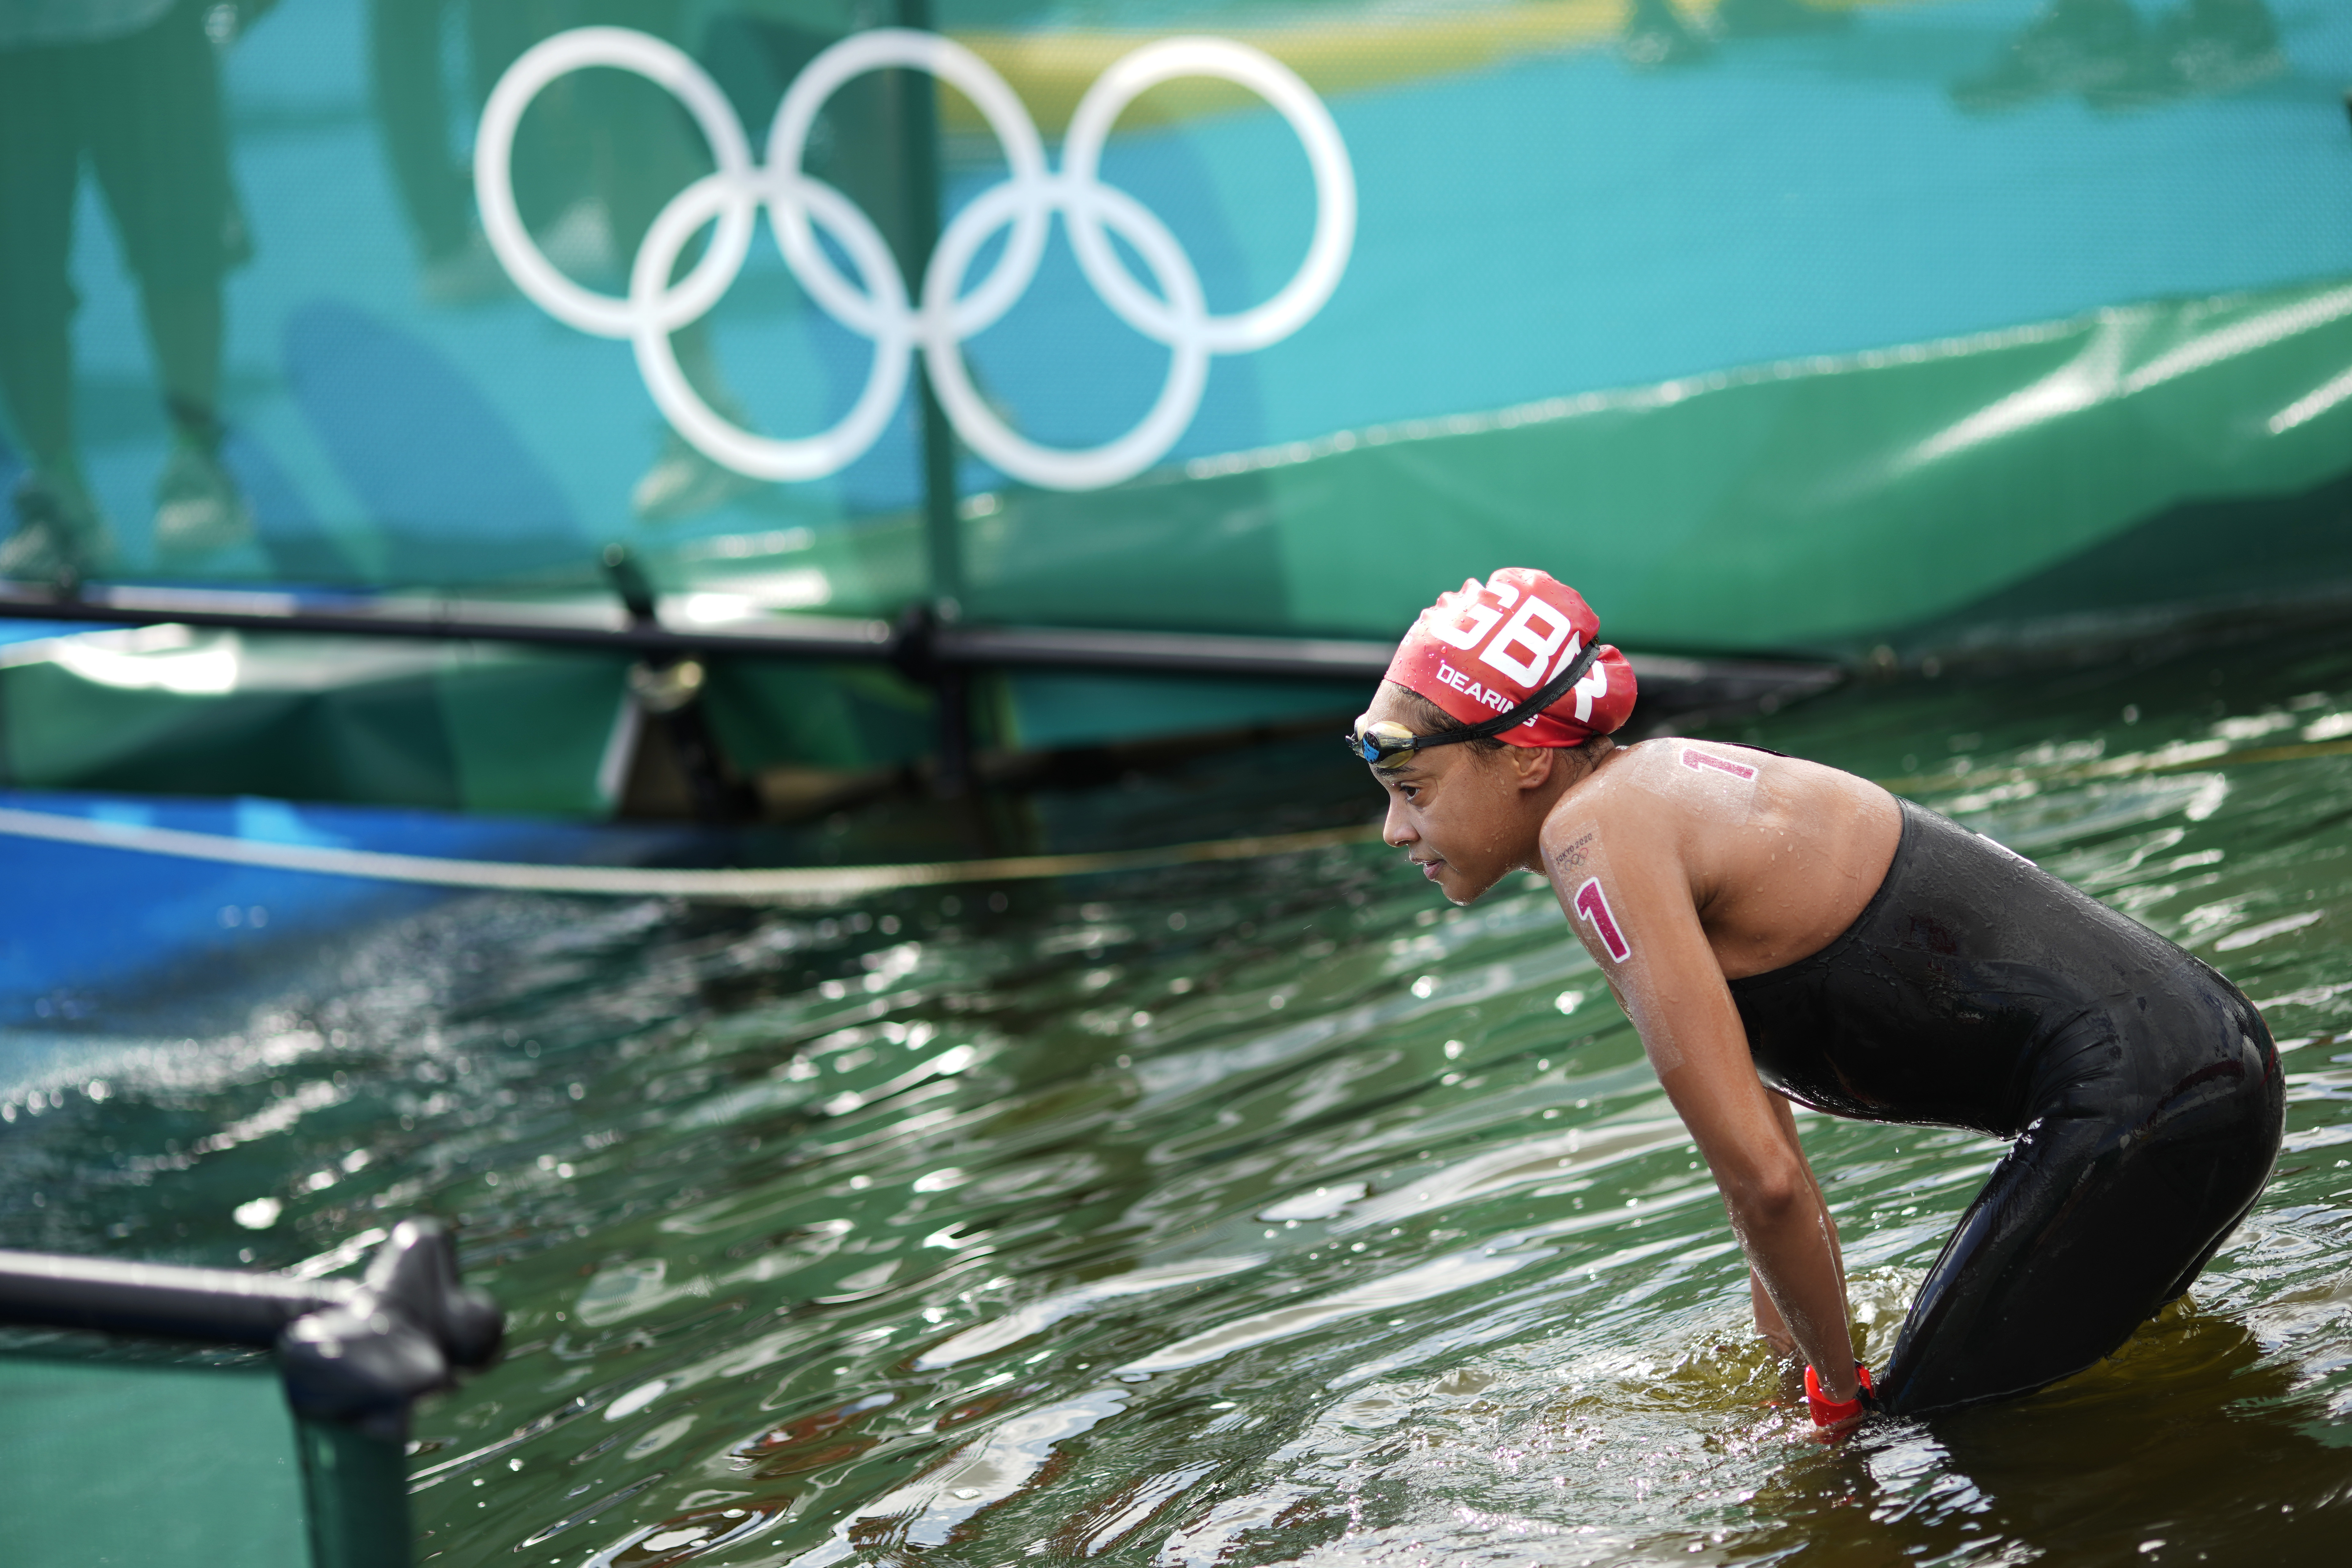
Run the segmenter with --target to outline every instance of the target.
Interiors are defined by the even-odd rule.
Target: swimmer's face
[[[1508,872],[1531,861],[1542,816],[1529,792],[1529,773],[1549,772],[1549,758],[1520,747],[1488,752],[1465,743],[1411,752],[1399,767],[1371,766],[1369,771],[1389,797],[1382,832],[1384,841],[1405,851],[1422,871],[1453,903],[1467,904],[1484,894]],[[1361,722],[1392,720],[1416,731],[1423,729],[1386,683]]]

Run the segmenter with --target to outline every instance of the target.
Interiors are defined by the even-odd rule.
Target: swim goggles
[[[1566,695],[1589,670],[1604,646],[1595,642],[1588,643],[1569,665],[1524,701],[1506,712],[1473,725],[1427,735],[1416,734],[1396,721],[1381,721],[1366,726],[1360,721],[1343,740],[1350,752],[1375,767],[1403,765],[1391,759],[1427,748],[1493,737],[1529,721]]]

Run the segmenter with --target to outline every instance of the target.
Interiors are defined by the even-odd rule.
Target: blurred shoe
[[[2285,73],[2288,63],[2280,47],[2275,24],[2263,0],[2193,0],[2161,18],[2149,32],[2130,69],[2112,82],[2085,93],[2095,109],[2128,110],[2186,98],[2225,94]]]
[[[35,470],[21,477],[12,496],[16,529],[0,546],[0,577],[48,584],[69,593],[84,580],[110,570],[116,557],[112,531],[79,477],[71,473]]]
[[[626,282],[608,212],[603,201],[592,197],[574,202],[536,237],[540,248],[550,263],[575,281],[594,285]]]
[[[1685,18],[1670,0],[1633,0],[1619,42],[1620,54],[1631,68],[1646,70],[1662,69],[1697,63],[1711,56],[1714,45]]]
[[[170,559],[206,553],[246,542],[255,536],[255,524],[250,504],[215,453],[185,439],[176,440],[157,485],[153,532],[154,547],[159,557]]]
[[[639,520],[656,522],[677,521],[705,513],[762,487],[763,481],[719,465],[673,431],[667,433],[661,453],[632,489],[632,507]],[[730,411],[720,411],[732,422],[741,424]]]
[[[1715,13],[1715,25],[1725,37],[1751,37],[1799,35],[1843,29],[1853,25],[1852,12],[1844,7],[1811,4],[1805,0],[1721,0]]]
[[[426,260],[419,266],[418,285],[421,297],[429,307],[460,307],[488,302],[513,295],[514,286],[480,230],[473,230],[463,247]]]
[[[1987,71],[1954,84],[1948,91],[1955,106],[1967,112],[1995,112],[2060,93],[2093,93],[2117,84],[2135,67],[2140,44],[2138,18],[2127,0],[2054,0],[2043,15],[2007,43],[2000,58]]]

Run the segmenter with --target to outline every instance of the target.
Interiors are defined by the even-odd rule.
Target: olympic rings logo
[[[1040,132],[1005,79],[967,47],[932,32],[888,27],[854,35],[820,53],[787,89],[769,131],[764,165],[755,163],[745,130],[716,83],[680,48],[630,28],[584,27],[550,37],[520,57],[488,97],[477,137],[474,171],[486,236],[518,288],[553,317],[583,332],[629,341],[649,394],[677,432],[717,463],[761,479],[809,480],[835,473],[871,447],[900,402],[916,350],[958,437],[1007,475],[1044,488],[1083,491],[1133,477],[1165,454],[1191,423],[1203,392],[1210,355],[1248,353],[1281,341],[1314,317],[1337,287],[1354,243],[1357,190],[1348,153],[1328,110],[1297,75],[1262,51],[1231,40],[1192,36],[1149,43],[1117,60],[1085,93],[1070,123],[1059,172],[1050,168]],[[1168,228],[1136,199],[1097,177],[1104,144],[1119,113],[1148,88],[1185,76],[1219,78],[1253,90],[1284,116],[1307,152],[1318,199],[1312,237],[1297,271],[1270,300],[1232,315],[1209,313],[1193,264]],[[552,266],[522,225],[509,174],[514,136],[526,108],[557,78],[594,66],[633,71],[673,93],[702,130],[717,167],[670,201],[648,228],[632,265],[625,299],[584,288]],[[1062,214],[1083,275],[1127,325],[1171,350],[1167,377],[1154,405],[1129,434],[1090,449],[1041,447],[1009,427],[974,389],[961,346],[1009,311],[1035,277],[1055,212]],[[856,203],[802,169],[816,114],[846,80],[894,66],[922,70],[964,92],[1001,143],[1011,174],[968,204],[943,229],[912,303],[886,239]],[[814,303],[875,345],[867,384],[848,414],[823,434],[787,440],[749,433],[715,413],[683,376],[669,335],[711,310],[740,274],[764,205],[787,266]],[[967,276],[985,242],[1008,228],[1008,239],[992,269],[967,290]],[[708,250],[673,287],[672,268],[694,235],[716,224]],[[1136,279],[1106,234],[1120,237],[1150,270],[1157,293]],[[819,227],[834,237],[859,276],[845,277],[816,240]]]

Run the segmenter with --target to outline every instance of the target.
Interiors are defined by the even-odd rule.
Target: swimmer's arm
[[[1756,1277],[1797,1350],[1813,1366],[1829,1398],[1850,1401],[1856,1390],[1843,1284],[1835,1241],[1788,1113],[1758,1078],[1741,1022],[1700,920],[1674,820],[1657,813],[1555,816],[1543,830],[1544,864],[1570,921],[1635,1024],[1661,1082],[1711,1170]]]
[[[1787,1338],[1814,1369],[1831,1399],[1853,1399],[1855,1386],[1847,1305],[1835,1237],[1801,1149],[1782,1130],[1772,1095],[1758,1081],[1737,1015],[1718,971],[1708,975],[1721,1003],[1686,1005],[1675,1030],[1683,1060],[1660,1079],[1714,1174],[1754,1275]]]
[[[1766,1290],[1760,1277],[1751,1265],[1749,1279],[1752,1309],[1759,1335],[1777,1356],[1793,1358],[1800,1354],[1794,1341]]]
[[[1794,1342],[1758,1274],[1750,1268],[1751,1300],[1759,1333],[1779,1355],[1794,1356],[1797,1352]],[[1840,1299],[1849,1300],[1843,1265],[1842,1247],[1835,1224],[1808,1159],[1805,1163],[1806,1177],[1821,1207],[1822,1222],[1828,1234],[1833,1262],[1838,1272]],[[1790,1102],[1777,1093],[1770,1096],[1776,1118],[1791,1146],[1805,1159]]]

